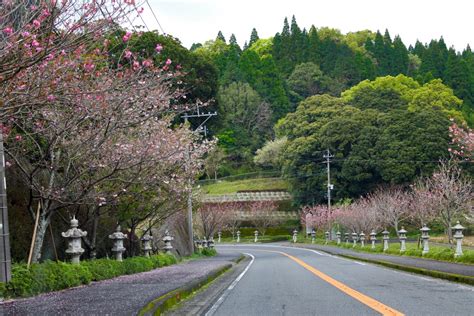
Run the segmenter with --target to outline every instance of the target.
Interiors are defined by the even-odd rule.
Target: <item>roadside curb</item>
[[[338,256],[354,260],[380,265],[391,268],[414,273],[428,276],[432,277],[451,281],[465,284],[474,285],[474,277],[465,276],[461,275],[438,271],[425,269],[411,266],[402,265],[385,261],[362,258],[355,256],[339,254],[333,254]]]
[[[454,282],[466,284],[470,285],[474,285],[474,277],[468,276],[452,273],[426,269],[417,267],[390,262],[382,260],[370,259],[360,257],[355,255],[341,254],[333,252],[326,250],[318,249],[318,250],[332,255],[354,260],[375,264],[395,269],[418,274],[446,280]],[[295,246],[291,246],[297,248],[311,249],[312,248],[301,247]]]
[[[150,315],[159,315],[169,310],[184,300],[190,297],[197,291],[205,287],[223,274],[227,272],[235,265],[242,261],[246,257],[243,255],[231,261],[236,263],[234,264],[228,264],[216,270],[212,271],[206,275],[195,280],[186,285],[163,295],[151,301],[137,313],[141,316]]]

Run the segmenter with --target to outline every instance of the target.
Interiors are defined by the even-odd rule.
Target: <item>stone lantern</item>
[[[295,229],[293,232],[293,243],[296,243],[297,241],[297,237],[298,231]]]
[[[424,224],[422,228],[420,230],[422,235],[421,236],[423,249],[422,251],[422,255],[427,254],[429,251],[429,233],[430,229]]]
[[[208,242],[208,246],[210,249],[214,249],[215,243],[213,237],[210,237],[209,241]]]
[[[356,247],[357,239],[358,234],[354,232],[352,234],[353,248]]]
[[[127,236],[121,232],[121,227],[122,226],[118,225],[115,232],[113,234],[109,235],[109,238],[113,240],[114,244],[113,249],[112,247],[112,252],[114,252],[116,256],[116,260],[118,261],[122,261],[122,255],[124,251],[125,253],[126,248],[124,248],[123,244],[123,240],[127,238]]]
[[[330,233],[331,232],[327,231],[325,233],[325,244],[328,244],[330,235]]]
[[[68,248],[65,252],[71,256],[71,263],[76,264],[80,264],[80,257],[84,251],[82,247],[82,242],[81,238],[86,236],[87,232],[83,231],[78,228],[78,220],[74,217],[70,220],[71,228],[65,232],[62,232],[62,236],[68,239]]]
[[[359,239],[361,244],[361,247],[364,247],[365,245],[365,235],[362,231],[359,235]]]
[[[166,230],[165,233],[165,235],[162,240],[163,241],[165,245],[163,249],[165,250],[165,253],[171,253],[171,251],[173,248],[171,244],[171,241],[175,239],[170,235],[170,234],[168,230]]]
[[[255,243],[258,242],[258,237],[259,233],[258,230],[255,230],[254,233],[255,236],[254,241]]]
[[[239,229],[236,234],[237,234],[237,238],[236,242],[239,243],[240,243],[240,237],[241,233]]]
[[[461,225],[459,221],[457,221],[456,225],[453,227],[451,228],[454,230],[454,234],[453,237],[456,241],[456,247],[454,256],[455,258],[459,257],[463,255],[462,246],[462,241],[464,236],[462,233],[465,228]]]
[[[383,238],[383,251],[386,252],[389,248],[389,233],[386,229],[382,232]]]
[[[148,232],[141,238],[142,244],[142,245],[145,257],[150,257],[150,252],[152,251],[152,247],[151,243],[153,239],[153,238]]]
[[[311,240],[312,244],[314,244],[316,235],[316,233],[315,229],[312,229],[311,234]]]
[[[222,234],[220,230],[218,232],[218,243],[221,243],[221,238]]]
[[[336,232],[337,245],[340,245],[341,241],[341,232],[339,231]]]
[[[196,246],[196,248],[199,253],[201,252],[202,248],[202,244],[201,240],[197,239],[195,240]]]
[[[208,241],[206,237],[204,235],[202,242],[203,249],[204,248],[208,248]]]
[[[344,233],[344,237],[346,245],[350,244],[349,243],[349,233],[345,232],[347,233]]]
[[[371,233],[370,233],[371,249],[375,249],[375,244],[376,240],[377,240],[375,231],[373,229]]]
[[[399,239],[401,244],[400,247],[400,252],[405,252],[406,250],[406,239],[407,239],[406,235],[407,231],[405,230],[403,226],[402,226],[401,230],[398,231],[399,235]]]

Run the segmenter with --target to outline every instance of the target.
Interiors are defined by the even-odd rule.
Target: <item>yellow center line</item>
[[[366,295],[359,292],[336,280],[327,275],[311,266],[303,261],[295,257],[283,252],[277,251],[272,251],[266,250],[264,251],[278,253],[283,255],[289,258],[297,263],[315,275],[348,295],[383,315],[399,316],[403,316],[404,314]]]

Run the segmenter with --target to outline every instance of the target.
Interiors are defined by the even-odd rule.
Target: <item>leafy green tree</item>
[[[271,130],[271,110],[269,104],[268,105],[248,83],[234,82],[227,86],[221,87],[217,97],[223,130],[232,130],[234,134],[236,152],[230,153],[239,156],[239,151],[248,151],[252,153],[263,144]]]
[[[311,62],[308,62],[297,65],[290,76],[287,80],[288,87],[293,95],[293,101],[298,102],[308,97],[313,95],[320,94],[326,90],[324,84],[325,86],[324,78],[323,74],[318,65]]]
[[[222,32],[220,31],[219,31],[216,38],[216,41],[219,40],[225,43],[226,43],[226,40]]]
[[[257,30],[254,28],[253,28],[251,33],[249,42],[248,46],[250,47],[251,46],[255,43],[260,39],[258,35]]]

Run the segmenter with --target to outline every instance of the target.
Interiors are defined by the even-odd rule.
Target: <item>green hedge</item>
[[[148,271],[161,267],[176,263],[177,259],[172,255],[164,254],[160,254],[149,257],[135,257],[124,259],[122,263],[115,260],[105,259],[100,259],[88,261],[84,261],[79,265],[73,265],[68,263],[48,261],[40,264],[33,264],[28,270],[26,264],[14,264],[12,267],[12,281],[6,284],[0,284],[0,296],[5,297],[25,297],[47,292],[55,291],[90,283],[92,281],[99,281],[116,277],[121,275],[130,274]]]

